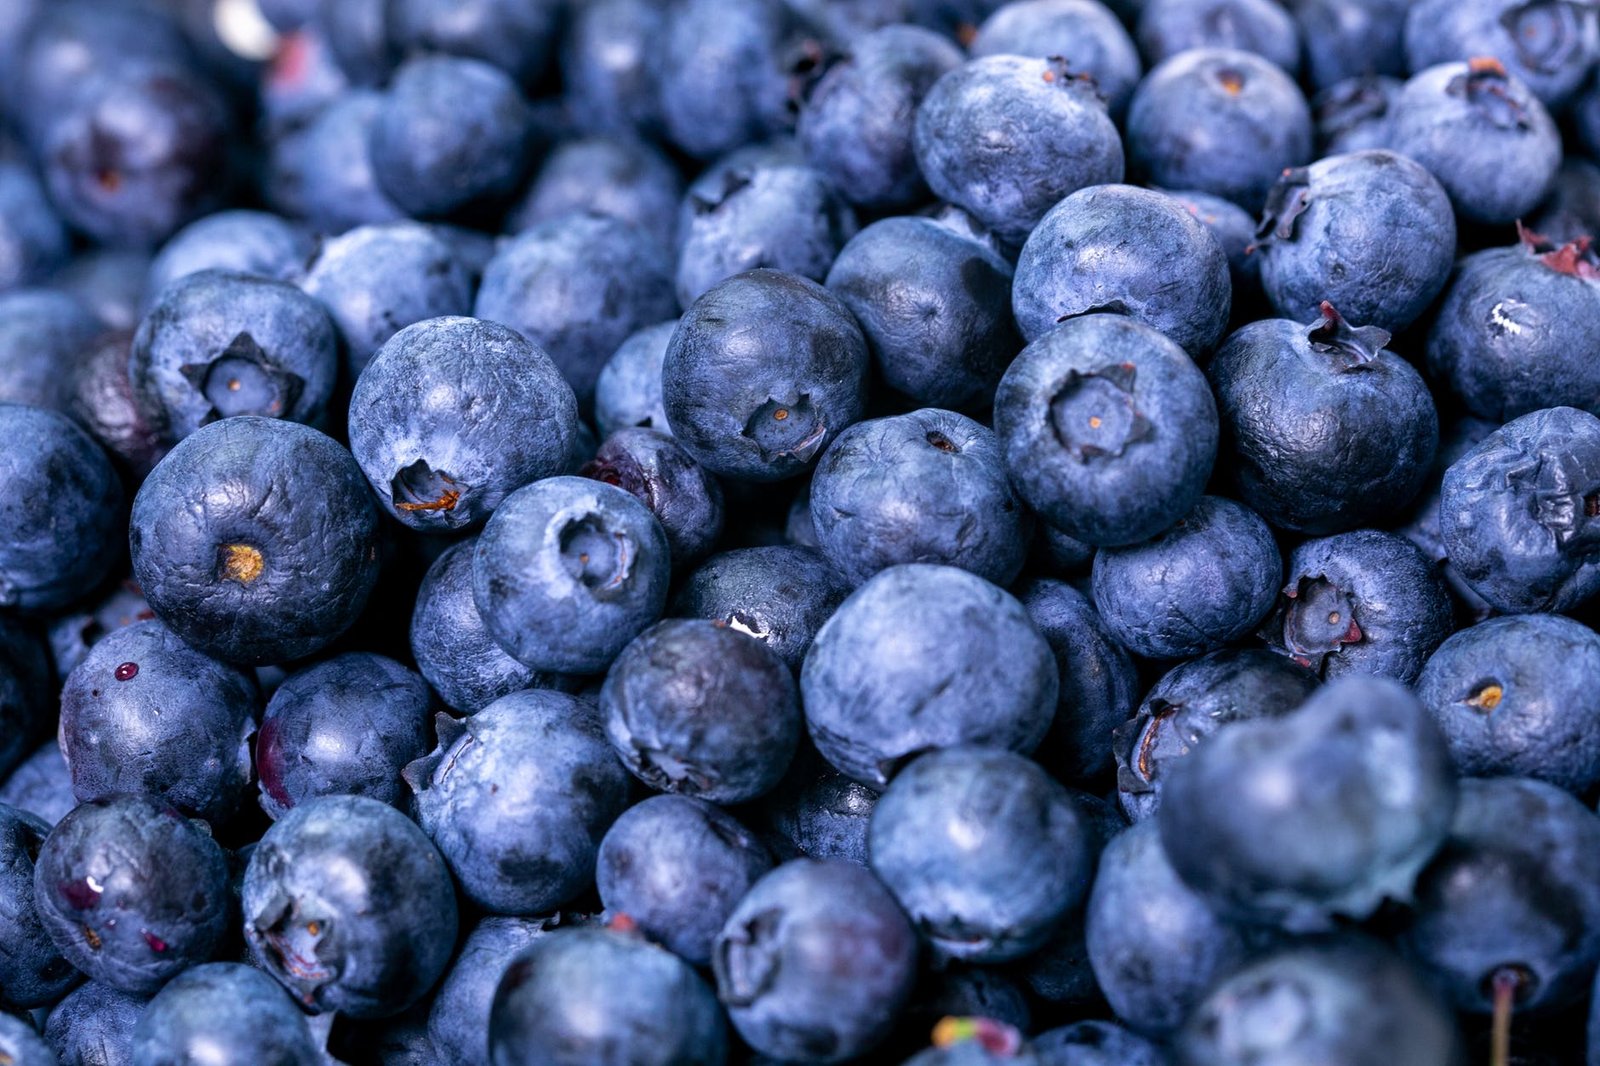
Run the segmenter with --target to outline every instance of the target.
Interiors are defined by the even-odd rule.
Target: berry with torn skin
[[[792,545],[732,549],[712,556],[679,582],[669,613],[673,616],[714,620],[766,644],[793,670],[798,670],[817,632],[852,589],[850,585],[817,549]]]
[[[659,520],[666,535],[674,569],[687,569],[709,553],[723,532],[724,497],[719,481],[701,467],[665,432],[640,427],[620,429],[602,442],[593,459],[579,469],[578,475],[625,489],[643,502]]]

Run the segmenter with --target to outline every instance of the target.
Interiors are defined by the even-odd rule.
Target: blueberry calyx
[[[601,594],[616,590],[625,584],[632,574],[635,550],[633,542],[624,532],[608,529],[602,517],[596,514],[587,514],[564,524],[558,535],[560,558],[570,576],[593,593]]]
[[[777,940],[778,929],[782,919],[782,911],[769,909],[754,914],[737,926],[725,931],[717,946],[712,962],[720,998],[728,1007],[745,1007],[754,1004],[765,994],[777,977],[780,963]]]
[[[1446,86],[1447,94],[1465,99],[1487,122],[1501,129],[1530,129],[1533,122],[1526,108],[1510,94],[1510,75],[1501,62],[1491,57],[1476,57],[1468,60],[1466,72],[1455,77]]]
[[[1538,257],[1541,263],[1555,272],[1587,280],[1600,280],[1600,257],[1593,248],[1593,239],[1585,234],[1561,245],[1527,228],[1518,220],[1517,227],[1519,241],[1524,248]]]
[[[209,404],[200,424],[204,425],[224,418],[242,415],[283,417],[294,408],[305,385],[303,378],[274,364],[248,331],[240,333],[218,354],[208,362],[182,365],[180,371],[189,384]]]
[[[709,195],[694,193],[689,196],[692,209],[696,217],[702,217],[716,212],[734,196],[753,183],[753,173],[749,168],[735,167],[723,173],[721,189]]]
[[[1298,218],[1309,208],[1311,201],[1309,168],[1303,167],[1285,169],[1269,191],[1263,214],[1256,231],[1256,243],[1251,249],[1276,241],[1293,241]]]
[[[453,512],[467,488],[446,472],[432,469],[425,459],[418,459],[398,472],[391,481],[391,499],[395,509],[404,512]]]
[[[1309,326],[1306,334],[1313,350],[1331,356],[1338,367],[1345,371],[1357,369],[1373,362],[1391,339],[1391,333],[1377,326],[1353,327],[1343,318],[1328,300],[1320,304],[1321,318]]]
[[[763,461],[769,463],[779,458],[791,457],[806,464],[820,451],[828,428],[808,393],[802,393],[792,402],[785,402],[771,397],[749,417],[741,434],[756,443]]]
[[[1328,657],[1338,653],[1343,646],[1362,642],[1364,635],[1356,617],[1354,599],[1325,577],[1308,577],[1283,591],[1289,601],[1284,614],[1283,637],[1285,647],[1294,661],[1321,674]]]
[[[1133,392],[1137,371],[1133,363],[1117,363],[1086,372],[1070,370],[1049,404],[1050,421],[1057,439],[1064,449],[1081,463],[1105,457],[1121,457],[1131,445],[1153,436],[1154,424],[1136,407]]]
[[[1136,717],[1115,728],[1112,733],[1113,743],[1125,757],[1118,760],[1117,786],[1119,791],[1131,794],[1144,794],[1156,791],[1153,783],[1155,766],[1152,758],[1160,744],[1163,733],[1170,733],[1172,728],[1163,726],[1182,709],[1183,705],[1156,698],[1150,701],[1152,713],[1146,718]],[[1183,751],[1187,751],[1188,744],[1176,737]]]
[[[1097,79],[1087,72],[1076,72],[1071,69],[1067,59],[1060,55],[1046,57],[1046,69],[1042,75],[1044,81],[1062,88],[1086,87],[1092,90],[1097,98],[1104,101],[1104,96],[1100,91]]]
[[[1565,0],[1531,0],[1525,3],[1508,9],[1500,15],[1500,22],[1516,50],[1519,62],[1527,68],[1546,74],[1557,74],[1585,49],[1585,23],[1590,15],[1585,5]]]
[[[264,570],[264,557],[260,550],[252,545],[241,543],[234,543],[220,546],[218,572],[220,578],[235,581],[242,585],[249,585],[259,578]]]

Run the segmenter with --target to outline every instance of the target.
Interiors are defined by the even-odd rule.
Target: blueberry
[[[83,977],[61,954],[35,906],[34,868],[51,827],[43,818],[0,801],[0,944],[0,1002],[23,1009],[52,1005]]]
[[[1529,224],[1531,230],[1558,246],[1589,235],[1600,228],[1600,168],[1584,157],[1570,156],[1563,160],[1549,195]]]
[[[1272,187],[1258,234],[1262,284],[1278,315],[1300,321],[1313,319],[1322,302],[1331,302],[1347,319],[1395,332],[1417,319],[1444,287],[1454,261],[1456,227],[1447,192],[1422,165],[1389,151],[1371,150],[1330,156],[1304,168],[1291,169]],[[1381,274],[1386,283],[1374,286],[1370,279]]]
[[[946,566],[911,564],[881,570],[847,598],[819,632],[801,671],[801,688],[808,729],[821,754],[840,771],[873,788],[883,789],[903,762],[925,750],[963,744],[989,745],[1026,753],[1039,746],[1055,711],[1059,685],[1055,658],[1020,603],[1003,590],[966,571]]]
[[[1399,77],[1407,73],[1404,38],[1395,28],[1405,17],[1412,0],[1298,0],[1291,9],[1300,29],[1306,73],[1313,88],[1324,90],[1352,77],[1371,76]]]
[[[886,26],[855,38],[846,54],[832,65],[817,83],[800,112],[797,135],[808,160],[851,204],[877,211],[911,207],[928,196],[913,148],[913,121],[918,106],[939,77],[962,65],[965,58],[959,48],[943,36],[919,26]]]
[[[7,488],[0,505],[0,607],[29,612],[58,609],[93,590],[121,556],[116,539],[123,512],[123,491],[108,457],[89,435],[61,414],[35,407],[0,402],[0,438],[12,443],[0,455],[0,480]]]
[[[1110,1022],[1088,1020],[1049,1030],[1031,1038],[1027,1044],[1042,1066],[1166,1066],[1168,1058],[1162,1047]]]
[[[594,400],[596,424],[602,437],[608,437],[620,429],[632,427],[649,428],[665,434],[670,434],[662,399],[662,366],[667,348],[678,322],[674,319],[638,329],[622,342],[600,370],[596,383]]]
[[[1407,6],[1403,38],[1408,65],[1413,72],[1444,62],[1476,56],[1492,57],[1503,63],[1514,76],[1527,84],[1546,105],[1558,106],[1574,93],[1586,78],[1600,52],[1600,41],[1594,21],[1581,9],[1566,3],[1512,0],[1420,0]]]
[[[1344,154],[1369,149],[1383,149],[1389,145],[1391,114],[1405,85],[1397,78],[1369,75],[1345,79],[1332,84],[1313,98],[1316,139],[1324,155]]]
[[[1217,420],[1215,403],[1203,375],[1178,345],[1151,327],[1121,314],[1093,314],[1072,318],[1028,346],[1007,371],[995,395],[994,426],[1004,448],[1007,470],[1019,494],[1045,521],[1074,538],[1096,545],[1134,544],[1162,532],[1188,513],[1201,497],[1216,454]]]
[[[260,712],[260,696],[253,678],[190,647],[160,621],[146,620],[118,629],[96,644],[67,678],[61,694],[60,744],[72,774],[74,791],[81,800],[96,800],[118,793],[135,793],[155,798],[191,814],[219,823],[235,814],[251,778],[251,742]]]
[[[63,410],[70,400],[72,375],[69,370],[78,364],[99,330],[94,317],[84,305],[68,294],[50,289],[21,289],[0,294],[0,402],[25,404]]]
[[[531,83],[541,75],[553,50],[562,12],[560,5],[546,0],[397,0],[390,14],[393,39],[402,51],[431,52],[479,59],[499,67],[519,83]]]
[[[405,215],[377,184],[368,147],[371,132],[384,101],[375,90],[353,89],[337,96],[302,125],[282,134],[273,142],[265,180],[269,195],[281,211],[303,218],[315,229],[339,234],[358,225],[399,220]],[[355,5],[323,4],[329,10],[353,9]]]
[[[258,1066],[298,1066],[319,1061],[321,1054],[306,1019],[287,996],[260,970],[237,963],[219,962],[193,968],[166,986],[144,1009],[132,1031],[131,1066],[175,1066],[209,1059],[221,1063],[252,1063]]]
[[[219,270],[204,270],[181,278],[165,289],[137,329],[130,354],[130,375],[146,401],[159,415],[165,438],[175,443],[214,421],[242,415],[257,415],[319,425],[332,395],[338,371],[338,341],[335,327],[322,304],[284,281]]]
[[[190,966],[209,961],[229,927],[232,902],[226,856],[207,831],[158,799],[122,794],[86,802],[62,819],[46,838],[34,865],[34,900],[43,925],[65,958],[91,978],[126,992],[149,995]]]
[[[978,29],[969,47],[973,57],[1004,54],[1068,57],[1075,67],[1092,76],[1113,117],[1122,116],[1143,69],[1132,38],[1113,12],[1096,0],[1015,0],[997,7]]]
[[[781,866],[758,881],[740,902],[714,942],[712,962],[719,996],[738,1034],[758,1052],[779,1059],[834,1063],[868,1052],[886,1037],[915,984],[917,935],[891,894],[866,870],[843,862],[797,859]]]
[[[585,408],[591,404],[599,370],[619,345],[639,328],[668,318],[677,311],[665,253],[646,233],[618,220],[585,214],[568,214],[534,226],[503,244],[486,268],[474,308],[474,316],[508,325],[548,351]]]
[[[271,418],[237,417],[201,428],[179,444],[145,481],[135,499],[129,532],[134,574],[156,614],[189,644],[227,661],[255,665],[304,657],[326,646],[355,621],[378,577],[378,517],[358,465],[336,442],[310,428]]]
[[[69,255],[69,238],[66,228],[51,206],[42,186],[31,170],[22,163],[0,161],[0,292],[41,281]]]
[[[70,387],[64,410],[105,448],[116,465],[135,480],[142,480],[169,449],[162,418],[152,411],[130,377],[129,357],[133,332],[119,330],[102,333],[87,345],[75,373],[67,380]]]
[[[508,496],[477,541],[473,567],[474,601],[492,638],[518,660],[535,669],[590,674],[604,670],[628,642],[659,618],[665,605],[671,571],[668,544],[661,525],[644,505],[623,489],[584,478],[558,477],[533,483]]]
[[[712,942],[739,900],[773,865],[768,852],[755,836],[731,816],[706,801],[685,796],[659,795],[645,800],[622,814],[607,832],[599,848],[596,872],[599,895],[609,914],[633,923],[639,931],[694,965],[706,965],[711,959]]]
[[[588,212],[627,223],[653,236],[664,248],[672,245],[675,234],[675,218],[683,191],[683,181],[672,161],[649,143],[626,136],[594,136],[565,142],[551,151],[509,222],[511,231],[520,231],[574,212]]]
[[[53,1052],[28,1021],[7,1013],[0,1013],[0,1053],[12,1060],[13,1066],[54,1066],[57,1062]]]
[[[229,210],[210,215],[189,224],[172,236],[150,263],[147,285],[148,299],[155,300],[171,282],[202,270],[217,269],[281,280],[290,278],[301,266],[310,250],[310,237],[296,225],[277,215],[255,210]]]
[[[746,802],[772,790],[792,761],[802,724],[798,695],[792,674],[775,651],[722,623],[697,619],[671,619],[652,626],[626,647],[611,666],[600,694],[600,709],[607,737],[618,756],[634,775],[653,788],[722,803]]]
[[[43,1035],[63,1066],[127,1066],[132,1062],[134,1030],[148,1002],[147,997],[126,993],[100,982],[88,982],[67,996],[52,1008],[45,1023]]]
[[[1126,128],[1130,167],[1160,186],[1195,189],[1224,197],[1251,211],[1260,210],[1274,181],[1284,169],[1303,165],[1312,159],[1312,119],[1308,105],[1291,77],[1276,64],[1251,52],[1227,48],[1199,48],[1174,55],[1146,75],[1131,99]],[[1271,0],[1252,0],[1252,4],[1283,13]],[[1183,10],[1188,1],[1165,5]],[[1146,20],[1161,9],[1147,7]],[[1220,145],[1236,146],[1232,151],[1218,151]]]
[[[474,283],[468,268],[451,244],[432,228],[409,222],[360,225],[322,244],[306,270],[300,286],[327,308],[343,342],[344,364],[352,377],[358,376],[375,354],[400,328],[428,319],[469,314],[473,303]]]
[[[1414,682],[1428,658],[1449,633],[1453,625],[1452,609],[1444,582],[1426,556],[1402,536],[1371,530],[1358,530],[1302,543],[1289,557],[1283,596],[1263,632],[1273,646],[1318,675],[1330,679],[1348,674],[1391,678],[1408,685]]]
[[[827,273],[826,285],[858,319],[884,383],[915,401],[933,406],[967,409],[986,403],[1005,368],[1020,346],[1010,311],[1012,266],[994,250],[933,218],[899,217],[878,221],[848,241]]]
[[[600,445],[593,458],[579,470],[579,475],[623,488],[641,500],[662,524],[674,568],[690,567],[710,552],[722,534],[724,509],[722,489],[716,479],[697,464],[672,438],[663,432],[646,428],[623,428],[612,434]]]
[[[727,1058],[726,1021],[708,985],[687,963],[638,936],[609,928],[559,930],[532,943],[509,965],[496,992],[489,1027],[490,1053],[495,1064],[578,1066],[599,1062],[624,1062],[652,1066],[721,1066]]]
[[[606,745],[599,718],[592,706],[575,696],[548,690],[528,690],[505,696],[460,722],[439,716],[439,748],[406,768],[405,776],[416,794],[417,818],[455,873],[465,895],[481,908],[497,913],[532,914],[563,905],[591,884],[600,840],[628,801],[628,776]]]
[[[562,916],[536,918],[483,917],[468,935],[432,1001],[427,1020],[427,1034],[438,1057],[463,1066],[489,1066],[489,1022],[496,989],[508,967],[523,949],[563,927]]]
[[[1211,905],[1181,880],[1165,853],[1157,824],[1147,821],[1126,829],[1111,841],[1101,858],[1086,912],[1086,937],[1088,957],[1096,979],[1117,1016],[1136,1030],[1160,1038],[1173,1033],[1218,980],[1251,956],[1252,935],[1215,912]]]
[[[1227,256],[1232,286],[1231,312],[1236,317],[1247,311],[1260,297],[1259,258],[1254,253],[1256,219],[1233,201],[1206,192],[1187,190],[1166,190],[1167,194],[1208,230]]]
[[[147,272],[152,258],[146,253],[138,250],[102,248],[83,251],[53,276],[52,287],[70,296],[95,316],[106,328],[131,331],[137,324],[145,305]]]
[[[53,825],[78,804],[72,789],[70,772],[56,740],[52,738],[16,766],[0,784],[0,803],[39,817],[48,825]]]
[[[357,795],[314,798],[296,806],[268,830],[250,856],[242,887],[244,930],[254,961],[287,988],[303,1007],[315,1013],[338,1011],[356,1018],[392,1016],[419,1000],[445,971],[457,934],[457,909],[448,868],[426,835],[400,812],[375,800]]]
[[[1105,1009],[1104,1000],[1088,958],[1082,916],[1076,916],[1064,923],[1044,946],[1015,964],[1015,970],[1025,983],[1028,990],[1037,1000],[1051,1008],[1091,1009],[1101,1011]]]
[[[1122,180],[1124,165],[1122,143],[1090,76],[1079,73],[1060,57],[1032,59],[1011,54],[980,57],[943,76],[927,94],[917,112],[914,141],[919,166],[934,194],[969,211],[1005,241],[1019,245],[1058,200],[1084,187]]]
[[[1440,533],[1450,561],[1471,589],[1494,607],[1509,612],[1570,609],[1600,591],[1600,554],[1595,545],[1600,509],[1600,418],[1569,407],[1556,407],[1521,416],[1492,433],[1445,471],[1440,504]]]
[[[1144,0],[1137,22],[1139,45],[1152,66],[1167,62],[1182,53],[1218,49],[1246,53],[1264,58],[1292,78],[1299,73],[1302,47],[1300,30],[1293,15],[1282,5],[1265,0]]]
[[[1295,709],[1317,688],[1318,680],[1309,670],[1263,648],[1225,649],[1176,665],[1157,681],[1131,718],[1112,732],[1112,747],[1117,767],[1117,800],[1124,815],[1135,823],[1152,817],[1159,808],[1168,776],[1215,732],[1236,721],[1280,717]]]
[[[668,50],[662,46],[668,24],[669,6],[657,0],[593,0],[569,11],[561,64],[569,110],[577,127],[617,135],[657,134],[662,131],[664,105],[660,79],[662,57]],[[700,74],[691,68],[681,72],[687,80]]]
[[[346,0],[340,4],[317,1],[311,25],[329,44],[342,71],[352,83],[362,86],[380,84],[388,80],[400,58],[394,39],[393,4],[385,0]]]
[[[1157,817],[1163,846],[1176,873],[1194,890],[1228,913],[1297,930],[1320,928],[1335,914],[1366,917],[1387,897],[1408,899],[1417,875],[1445,840],[1458,793],[1446,740],[1410,692],[1389,680],[1351,677],[1324,686],[1288,715],[1231,724],[1182,761],[1169,777]]]
[[[1425,166],[1448,192],[1459,219],[1492,224],[1511,222],[1533,211],[1551,186],[1562,154],[1559,131],[1538,98],[1497,60],[1480,58],[1465,62],[1446,63],[1423,70],[1407,82],[1389,114],[1389,147]]]
[[[519,487],[570,470],[577,432],[577,404],[572,392],[545,351],[505,325],[467,317],[444,317],[419,322],[397,332],[378,351],[359,378],[351,397],[350,448],[383,508],[408,527],[427,533],[469,529],[483,522]]]
[[[32,632],[13,620],[0,617],[0,783],[27,758],[35,745],[49,732],[56,706],[53,674],[45,648]]]
[[[993,963],[1019,957],[1042,945],[1058,923],[1081,902],[1089,887],[1093,861],[1090,833],[1064,788],[1024,756],[1000,749],[960,746],[932,752],[913,760],[896,776],[874,809],[869,832],[870,864],[939,957]]]
[[[869,356],[860,328],[842,302],[814,281],[777,271],[755,270],[723,281],[701,296],[683,316],[668,346],[662,369],[663,402],[672,434],[690,455],[714,474],[740,480],[771,481],[800,475],[838,434],[862,416]]]
[[[275,52],[260,73],[260,104],[262,127],[269,137],[279,136],[311,120],[324,108],[353,91],[349,81],[336,60],[329,42],[317,27],[301,24],[278,35]],[[320,0],[264,0],[260,5],[270,22],[271,13],[266,10],[275,2],[315,6]]]
[[[1352,326],[1327,302],[1318,319],[1307,326],[1281,318],[1254,322],[1231,336],[1212,362],[1207,373],[1216,394],[1225,452],[1241,499],[1281,529],[1325,535],[1381,521],[1408,505],[1429,478],[1438,442],[1438,418],[1428,386],[1410,364],[1386,348],[1390,334],[1381,328]]]

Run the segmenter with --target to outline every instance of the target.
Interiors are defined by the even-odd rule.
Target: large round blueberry
[[[812,281],[776,271],[755,270],[721,282],[699,298],[683,316],[669,344],[662,370],[663,402],[672,434],[696,460],[715,474],[748,481],[773,481],[801,474],[838,434],[863,415],[869,358],[860,327],[839,299]]]
[[[729,918],[714,943],[712,963],[719,996],[740,1036],[759,1052],[777,1059],[834,1063],[866,1053],[885,1038],[912,991],[916,972],[917,940],[913,928],[891,894],[868,870],[841,862],[801,859],[786,863],[758,881]]]
[[[1096,0],[1017,0],[999,5],[979,27],[969,47],[973,56],[1008,54],[1069,57],[1074,67],[1091,76],[1114,118],[1122,116],[1143,70],[1139,53],[1128,32],[1110,9]]]
[[[203,270],[216,269],[280,280],[291,278],[303,265],[311,247],[310,235],[294,223],[270,212],[239,209],[210,214],[179,230],[150,262],[146,283],[146,298],[156,300],[170,283]]]
[[[670,613],[675,616],[715,620],[765,643],[792,668],[798,670],[819,629],[850,592],[850,585],[817,549],[795,545],[735,549],[714,555],[679,583]]]
[[[522,201],[507,221],[508,232],[517,232],[571,213],[592,213],[621,221],[644,231],[665,248],[673,244],[684,181],[672,160],[651,143],[628,136],[588,136],[561,143],[549,153]],[[579,129],[593,129],[581,123]]]
[[[578,423],[576,399],[547,354],[510,327],[473,318],[447,317],[418,322],[396,333],[378,351],[356,382],[351,401],[349,431],[351,449],[384,509],[407,526],[423,532],[447,532],[469,528],[486,520],[511,492],[531,482],[570,470]]]
[[[162,622],[150,619],[119,629],[98,642],[68,677],[61,693],[60,745],[71,771],[74,791],[81,800],[95,800],[117,793],[139,793],[216,823],[224,822],[236,812],[251,778],[251,743],[260,713],[260,695],[254,678],[191,647]]]
[[[317,1013],[337,1011],[358,1018],[392,1016],[418,1001],[444,973],[456,940],[457,908],[448,867],[422,830],[394,808],[363,796],[318,797],[297,806],[272,826],[252,851],[241,886],[245,935],[255,963],[279,981],[305,1009]]]
[[[88,434],[63,415],[42,408],[0,403],[0,438],[10,443],[0,454],[0,480],[7,488],[0,500],[0,607],[28,611],[55,610],[88,593],[120,558],[115,534],[122,517],[123,496],[121,484],[105,453]]]
[[[624,489],[583,478],[558,476],[528,485],[507,497],[478,539],[473,566],[474,600],[491,637],[518,660],[535,669],[575,673],[603,671],[631,639],[659,618],[665,605],[671,565],[665,532],[647,508]]]
[[[1204,376],[1178,345],[1149,326],[1119,314],[1092,314],[1071,319],[1028,346],[1007,371],[995,396],[994,425],[1004,449],[1007,470],[1020,495],[1044,520],[1075,538],[1097,545],[1125,545],[1145,540],[1170,527],[1192,509],[1202,495],[1216,455],[1218,434],[1216,406]]]
[[[0,802],[0,1002],[25,1009],[51,1005],[83,978],[56,946],[35,904],[35,865],[51,827],[41,817]]]
[[[460,722],[439,716],[440,745],[434,753],[408,766],[405,777],[415,790],[417,817],[460,882],[464,894],[479,906],[496,913],[533,914],[560,906],[585,889],[593,880],[595,857],[603,835],[628,802],[628,777],[607,745],[594,707],[577,697],[549,690],[526,690],[502,698]]]
[[[459,1066],[490,1066],[489,1025],[495,992],[508,967],[524,949],[562,927],[562,917],[523,918],[490,916],[480,920],[465,939],[449,971],[432,1000],[427,1019],[427,1035],[437,1055]]]
[[[220,962],[196,967],[166,986],[144,1009],[132,1031],[132,1066],[171,1066],[202,1061],[260,1066],[301,1066],[321,1060],[321,1052],[305,1016],[272,980],[258,969],[238,963]]]
[[[897,775],[874,809],[869,834],[870,863],[939,957],[995,962],[1016,958],[1042,945],[1058,922],[1078,905],[1088,890],[1094,854],[1090,831],[1064,789],[1033,762],[1015,753],[993,748],[953,747],[920,756]]]
[[[662,524],[674,569],[687,569],[710,552],[723,533],[724,497],[719,481],[693,460],[665,431],[636,427],[620,429],[602,442],[591,460],[578,470],[580,475],[625,489],[645,504]]]
[[[328,645],[357,619],[379,575],[378,547],[379,517],[358,464],[338,443],[313,429],[273,418],[239,417],[207,425],[181,442],[143,483],[133,505],[129,534],[134,573],[155,613],[187,642],[226,661],[258,664],[302,658]]]
[[[662,367],[668,345],[677,325],[677,319],[639,328],[622,342],[600,370],[595,384],[594,413],[596,426],[603,439],[621,429],[635,427],[652,429],[665,434],[670,434],[662,399]]]
[[[60,951],[75,966],[92,978],[129,993],[150,994],[187,968],[210,960],[228,928],[233,900],[226,856],[206,831],[174,809],[153,798],[123,795],[85,802],[56,825],[40,849],[34,869],[34,899],[41,920]]]
[[[101,982],[90,981],[70,994],[51,1009],[43,1029],[44,1038],[64,1066],[128,1066],[132,1062],[134,1030],[148,1003],[148,997],[123,992]]]
[[[1390,31],[1392,39],[1403,39],[1406,59],[1412,71],[1420,71],[1438,64],[1470,57],[1494,57],[1534,91],[1547,105],[1559,106],[1586,81],[1596,59],[1600,57],[1600,37],[1587,10],[1566,3],[1513,0],[1415,0],[1395,14],[1404,16],[1404,35]]]
[[[823,626],[805,660],[800,679],[807,726],[819,751],[838,769],[868,786],[883,789],[906,759],[928,749],[964,744],[992,745],[1026,753],[1037,747],[1048,729],[1059,693],[1055,656],[1012,595],[974,575],[953,567],[911,563],[882,570],[853,593]]]

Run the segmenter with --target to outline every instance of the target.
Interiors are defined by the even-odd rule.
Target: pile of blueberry
[[[0,1066],[708,1066],[842,1062],[961,1066],[1600,1066],[1600,248],[1600,3],[1573,0],[0,0]]]

